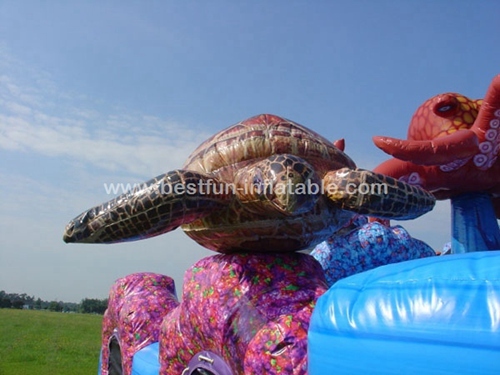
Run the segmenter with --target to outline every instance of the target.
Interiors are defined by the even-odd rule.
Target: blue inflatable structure
[[[159,344],[160,343],[156,342],[144,348],[135,354],[133,360],[132,371],[132,375],[146,375],[153,374],[157,375],[160,371],[159,356]]]
[[[320,297],[312,317],[308,337],[309,359],[309,375],[315,375],[332,373],[339,374],[489,374],[500,374],[500,251],[488,251],[422,259],[384,266],[340,280],[324,295]]]
[[[489,250],[500,249],[500,231],[492,204],[490,195],[482,192],[474,192],[461,195],[451,198],[452,218],[452,241],[451,246],[452,252],[456,254],[474,251]]]

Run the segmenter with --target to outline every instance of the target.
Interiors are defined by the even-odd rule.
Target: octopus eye
[[[438,100],[433,109],[434,113],[439,116],[443,117],[444,116],[449,116],[455,114],[459,107],[459,102],[456,97],[449,94],[446,94]]]
[[[439,107],[437,110],[442,113],[446,113],[447,112],[454,108],[454,106],[450,105],[444,105],[446,106]]]
[[[451,112],[452,110],[456,108],[456,106],[452,104],[447,104],[437,108],[438,112],[444,113]]]

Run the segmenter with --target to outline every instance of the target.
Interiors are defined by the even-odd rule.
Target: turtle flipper
[[[141,239],[156,236],[173,230],[183,224],[188,223],[205,216],[213,211],[226,205],[231,198],[231,189],[225,189],[225,184],[218,181],[211,176],[197,172],[181,170],[174,170],[145,182],[140,187],[84,212],[69,223],[66,228],[62,239],[68,243],[114,243]]]
[[[323,186],[325,193],[332,202],[340,208],[375,217],[406,220],[416,218],[430,211],[434,207],[435,199],[433,195],[420,187],[408,184],[385,175],[361,169],[353,169],[344,168],[339,170],[328,172],[323,179]]]

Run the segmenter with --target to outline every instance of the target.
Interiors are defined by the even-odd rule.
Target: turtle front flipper
[[[182,170],[174,170],[145,182],[140,187],[84,212],[69,223],[66,228],[62,239],[68,243],[112,243],[136,240],[156,236],[173,230],[179,226],[203,217],[226,205],[231,198],[232,192],[225,184],[208,175],[197,172]]]
[[[435,199],[433,195],[420,187],[408,184],[385,175],[361,169],[353,169],[344,168],[339,170],[328,172],[323,179],[323,186],[326,196],[336,205],[340,208],[375,217],[391,219],[407,220],[416,218],[430,211],[434,207]]]

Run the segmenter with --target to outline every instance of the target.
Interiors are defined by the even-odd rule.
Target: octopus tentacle
[[[387,153],[401,160],[412,162],[419,165],[441,165],[450,163],[458,158],[462,159],[470,157],[478,153],[478,140],[476,134],[470,130],[459,130],[449,135],[429,140],[404,140],[382,136],[374,136],[373,141],[375,145]]]
[[[378,165],[372,172],[383,174],[411,184],[421,186],[426,186],[425,167],[416,165],[410,162],[400,160],[396,159],[389,159]]]
[[[477,117],[471,130],[476,133],[479,141],[479,153],[475,155],[473,160],[475,165],[482,170],[489,169],[495,162],[500,151],[500,75],[497,75],[492,81],[485,96]]]

